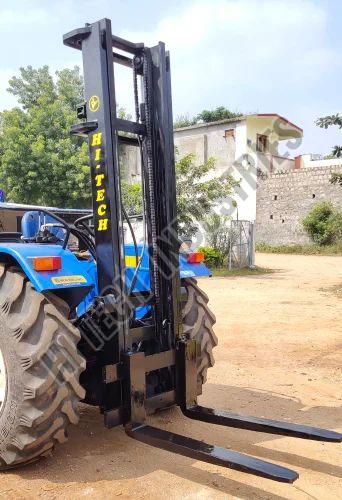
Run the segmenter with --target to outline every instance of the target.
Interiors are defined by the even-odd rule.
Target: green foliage
[[[342,255],[342,241],[341,241],[331,245],[320,246],[316,244],[308,245],[288,245],[274,246],[264,243],[256,244],[256,251],[263,253],[289,254],[310,255]]]
[[[196,118],[189,118],[191,117],[187,114],[182,114],[177,116],[175,121],[173,125],[175,129],[176,128],[182,128],[190,126],[196,124]]]
[[[250,267],[240,268],[228,269],[227,267],[217,268],[212,268],[212,275],[215,277],[224,277],[247,276],[252,276],[266,274],[270,274],[276,271],[273,269],[256,267],[248,268]]]
[[[340,130],[342,127],[342,116],[340,116],[338,112],[337,114],[328,116],[322,117],[317,120],[316,121],[316,125],[322,128],[326,129],[331,126],[338,126]],[[342,146],[338,145],[335,145],[332,151],[332,157],[341,157],[342,155]]]
[[[72,109],[73,113],[75,113],[76,106],[82,102],[84,98],[84,91],[83,78],[77,66],[72,69],[67,68],[56,72],[57,79],[56,86],[57,94],[62,101]]]
[[[242,116],[242,114],[238,112],[234,112],[228,109],[223,106],[220,106],[212,110],[203,110],[197,117],[197,121],[202,121],[206,123],[222,120],[236,118]]]
[[[226,175],[212,179],[207,180],[205,176],[215,168],[215,162],[212,158],[202,164],[195,163],[195,155],[189,154],[177,161],[175,166],[176,176],[176,187],[178,222],[178,229],[180,236],[187,237],[191,237],[196,233],[198,228],[197,221],[202,221],[212,210],[212,209],[219,200],[231,194],[234,187],[239,184],[232,176]],[[122,190],[126,211],[131,214],[142,213],[142,207],[141,203],[142,197],[140,184],[134,184],[130,185],[126,182],[122,180]]]
[[[204,247],[199,247],[198,250],[199,251],[204,253],[204,258],[206,265],[210,268],[217,268],[223,265],[224,257],[224,255],[218,250],[212,247],[208,246],[202,246]]]
[[[20,75],[12,78],[9,83],[9,92],[16,96],[22,108],[18,107],[0,114],[0,184],[6,193],[8,201],[64,207],[90,207],[91,197],[88,148],[85,142],[69,135],[70,126],[75,122],[75,106],[83,100],[83,81],[78,67],[58,71],[54,80],[47,65],[37,69],[28,66],[20,69]],[[191,236],[197,231],[196,221],[203,220],[217,202],[231,193],[234,186],[238,184],[231,176],[227,175],[206,181],[206,177],[214,168],[214,158],[200,165],[196,164],[194,155],[190,154],[176,162],[178,216],[180,235]],[[127,211],[131,214],[141,213],[142,209],[141,185],[128,183],[122,178],[122,193]],[[120,117],[128,117],[122,108],[117,111]]]
[[[208,245],[219,251],[224,257],[228,257],[230,250],[231,240],[233,237],[232,231],[228,222],[232,219],[228,216],[222,216],[217,214],[213,212],[206,217],[203,223],[206,239]]]
[[[16,96],[23,109],[17,108],[1,113],[0,144],[0,184],[6,193],[8,201],[63,207],[89,207],[91,203],[88,149],[87,144],[79,138],[71,137],[69,133],[70,127],[75,121],[75,104],[83,100],[83,90],[82,79],[78,67],[57,72],[55,83],[47,66],[37,69],[29,67],[20,69],[20,77],[13,77],[10,81],[9,92]]]
[[[139,183],[130,184],[126,181],[122,180],[121,183],[121,191],[123,204],[126,210],[128,215],[138,215],[142,213],[142,193],[141,184]]]
[[[333,207],[331,203],[323,202],[315,205],[303,220],[303,227],[315,243],[319,245],[327,245],[339,240],[342,238],[342,213]]]
[[[194,154],[188,154],[176,162],[176,179],[177,183],[176,187],[178,218],[179,232],[181,236],[193,236],[197,230],[197,226],[196,221],[203,221],[220,199],[224,198],[232,194],[233,188],[239,184],[231,175],[226,174],[222,176],[214,178],[208,180],[206,175],[211,173],[215,167],[215,160],[212,158],[202,164],[195,163],[196,158]]]
[[[342,173],[333,172],[331,175],[330,179],[330,183],[333,184],[337,184],[341,186],[342,188]]]
[[[22,105],[24,109],[29,109],[39,104],[40,99],[43,98],[44,103],[53,102],[56,98],[56,87],[53,81],[53,78],[50,74],[48,65],[46,65],[40,68],[35,69],[30,66],[20,68],[20,77],[14,76],[9,80],[9,88],[6,90],[18,98],[18,102]]]
[[[239,112],[234,112],[228,109],[223,106],[220,106],[212,110],[204,110],[195,117],[190,117],[189,114],[178,115],[174,123],[174,128],[181,128],[186,127],[200,123],[204,122],[207,123],[213,122],[226,119],[230,119],[237,118],[243,115]]]

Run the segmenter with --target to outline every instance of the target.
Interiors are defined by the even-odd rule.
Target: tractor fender
[[[38,244],[12,243],[0,243],[0,262],[18,264],[32,284],[36,291],[40,292],[74,288],[87,288],[88,291],[84,289],[83,293],[88,293],[90,289],[94,286],[94,280],[89,268],[94,267],[94,262],[78,260],[76,256],[68,249],[63,249],[61,245],[45,244]],[[61,269],[53,271],[36,271],[33,266],[33,257],[57,256],[61,257]]]
[[[189,263],[187,260],[187,255],[181,253],[179,256],[179,271],[181,279],[212,276],[212,273],[204,263]],[[149,269],[149,257],[147,249],[144,249],[142,244],[138,244],[138,254],[142,256],[141,266],[139,272],[139,277],[138,284],[135,290],[138,291],[150,289]],[[135,249],[132,243],[125,244],[126,268],[126,275],[128,284],[129,284],[136,264],[135,253]],[[133,258],[133,267],[131,267],[131,258]]]
[[[180,253],[179,259],[180,277],[181,279],[188,278],[204,277],[208,277],[212,276],[212,273],[204,263],[188,263],[186,255]]]

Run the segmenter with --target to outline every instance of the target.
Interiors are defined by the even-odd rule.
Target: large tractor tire
[[[190,339],[196,339],[200,346],[201,352],[198,361],[197,371],[198,383],[198,394],[202,393],[202,385],[207,381],[207,370],[214,365],[213,348],[217,345],[218,341],[213,329],[216,319],[214,315],[210,310],[208,306],[208,297],[203,290],[199,288],[194,278],[182,280],[182,284],[186,290],[186,299],[182,305],[183,333]]]
[[[16,268],[7,268],[0,263],[0,470],[29,463],[50,452],[56,444],[64,442],[67,436],[66,432],[69,424],[78,424],[77,407],[79,400],[84,398],[85,393],[79,382],[80,373],[85,369],[85,361],[77,351],[77,344],[80,338],[79,332],[43,294],[37,293],[24,275]]]

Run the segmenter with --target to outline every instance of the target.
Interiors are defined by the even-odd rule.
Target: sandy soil
[[[202,280],[202,286],[210,296],[212,308],[217,316],[217,332],[220,344],[216,351],[216,365],[210,372],[201,402],[219,408],[279,419],[284,419],[342,430],[342,395],[341,372],[342,350],[341,300],[331,289],[342,282],[342,257],[264,255],[257,255],[257,264],[278,270],[270,275]],[[96,409],[83,407],[80,426],[71,430],[69,442],[55,451],[53,456],[23,469],[1,475],[0,494],[7,498],[116,498],[185,498],[336,499],[342,497],[342,445],[306,441],[214,426],[185,419],[176,408],[152,418],[154,424],[163,428],[247,453],[298,470],[301,478],[293,485],[282,484],[182,457],[135,442],[126,436],[121,428],[106,430]]]

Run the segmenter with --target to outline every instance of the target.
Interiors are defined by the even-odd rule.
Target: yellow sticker
[[[87,283],[87,281],[85,277],[81,275],[74,275],[70,276],[66,276],[52,277],[51,280],[55,285],[64,284]]]
[[[137,257],[135,256],[125,256],[125,263],[126,267],[136,267],[137,265]]]
[[[95,112],[99,109],[100,105],[100,100],[98,96],[96,95],[94,95],[90,97],[89,102],[89,107],[90,111]]]

